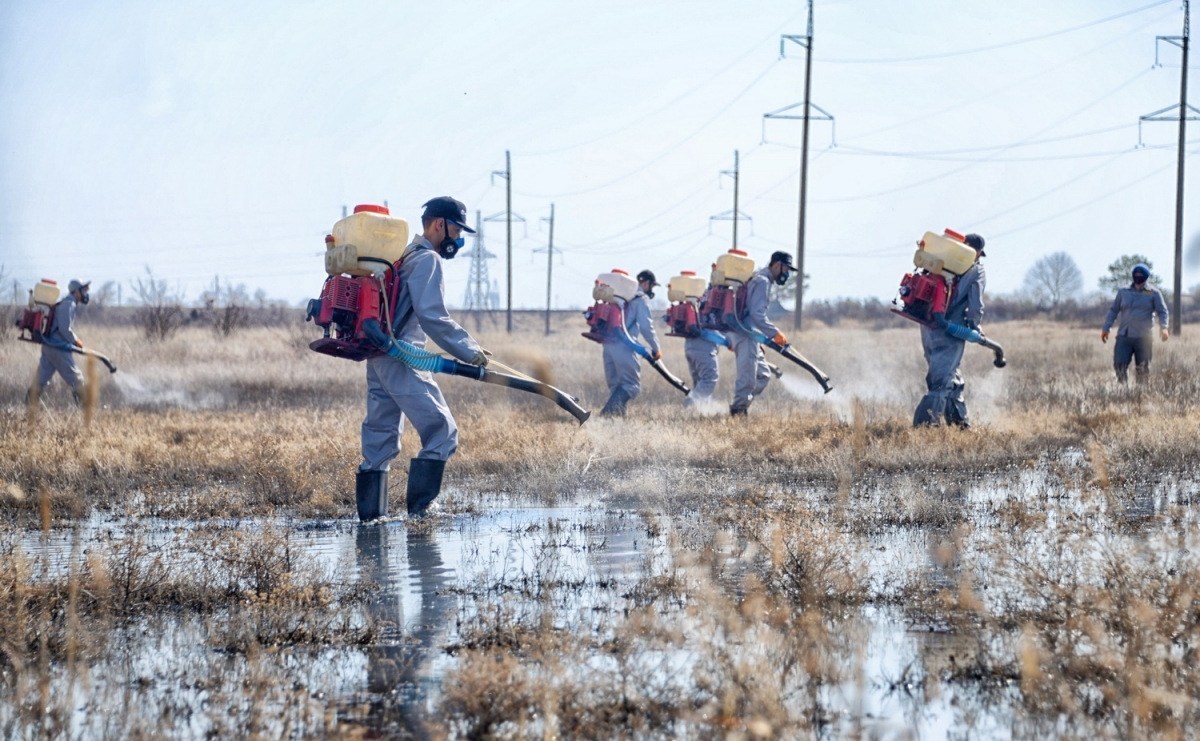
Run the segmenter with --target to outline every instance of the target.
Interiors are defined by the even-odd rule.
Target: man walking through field
[[[36,382],[39,396],[51,382],[55,373],[58,373],[71,389],[76,403],[81,402],[84,385],[83,377],[74,358],[75,353],[69,350],[43,344]],[[89,301],[89,291],[90,281],[84,283],[74,278],[68,285],[69,293],[54,308],[52,322],[45,336],[60,345],[65,345],[83,348],[82,343],[74,332],[77,305],[86,305]]]
[[[367,413],[362,425],[362,461],[357,475],[356,492],[360,518],[366,520],[386,516],[387,473],[391,462],[400,453],[400,437],[405,416],[418,433],[423,448],[410,463],[406,500],[408,515],[422,516],[439,494],[446,462],[457,450],[458,429],[444,397],[430,372],[416,370],[398,359],[385,355],[367,360]],[[466,224],[466,205],[446,196],[427,201],[422,219],[423,234],[416,237],[402,255],[399,273],[401,288],[395,308],[393,329],[395,337],[423,349],[428,338],[461,361],[486,367],[489,357],[467,331],[450,318],[444,298],[443,259],[452,258],[463,245],[462,232],[475,233]]]
[[[952,336],[940,327],[922,325],[921,332],[923,352],[929,368],[926,375],[927,392],[920,402],[914,415],[914,426],[949,424],[965,428],[969,426],[968,412],[964,397],[965,381],[960,368],[966,342]],[[977,234],[967,234],[963,241],[976,251],[975,263],[962,275],[954,279],[945,314],[947,322],[979,330],[983,315],[983,298],[986,282],[984,267],[978,259],[984,255],[985,240]]]
[[[1139,385],[1147,380],[1152,356],[1154,315],[1159,319],[1161,341],[1168,341],[1168,311],[1160,290],[1148,284],[1150,269],[1147,265],[1139,263],[1131,271],[1132,283],[1129,287],[1120,288],[1109,310],[1101,335],[1102,342],[1107,343],[1112,326],[1119,316],[1120,320],[1114,348],[1114,367],[1118,381],[1123,384],[1128,382],[1128,368],[1131,362],[1136,359],[1136,374]]]

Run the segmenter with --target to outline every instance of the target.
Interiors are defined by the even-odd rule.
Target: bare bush
[[[205,312],[212,323],[213,329],[219,336],[228,337],[238,331],[249,327],[250,317],[248,306],[250,300],[244,284],[233,285],[227,281],[223,284],[219,276],[215,276],[211,287],[202,294],[201,301]],[[259,298],[260,305],[264,300]]]
[[[135,320],[142,329],[145,337],[152,341],[162,341],[168,339],[181,326],[183,318],[182,297],[178,290],[171,289],[165,279],[157,279],[147,264],[145,279],[137,278],[131,286],[140,305],[135,312]]]

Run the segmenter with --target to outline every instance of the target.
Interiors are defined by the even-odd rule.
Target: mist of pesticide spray
[[[217,391],[208,391],[201,395],[193,394],[177,383],[163,380],[145,380],[138,376],[123,372],[112,376],[113,381],[125,402],[135,406],[164,407],[177,407],[186,409],[213,408],[225,405],[226,399]]]

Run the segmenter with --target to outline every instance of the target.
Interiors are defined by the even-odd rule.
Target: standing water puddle
[[[392,733],[421,735],[422,720],[438,717],[435,708],[463,650],[482,644],[503,649],[502,622],[490,613],[554,615],[541,629],[595,635],[595,646],[612,637],[614,625],[634,609],[648,580],[669,578],[681,553],[670,546],[671,526],[631,511],[594,506],[507,508],[482,514],[450,515],[420,524],[257,520],[203,524],[228,533],[284,532],[278,546],[301,558],[356,595],[332,642],[245,643],[236,627],[220,622],[227,608],[201,616],[167,609],[150,618],[114,621],[114,634],[84,680],[59,671],[50,682],[71,700],[71,736],[86,738],[112,736],[113,726],[95,708],[124,708],[125,716],[149,719],[140,728],[191,738],[224,734],[230,716],[243,728],[259,712],[268,735],[319,735],[351,721]],[[943,737],[957,732],[1005,738],[1019,709],[1013,690],[1001,689],[980,701],[970,685],[942,684],[939,692],[926,692],[930,678],[964,665],[978,647],[888,595],[895,584],[952,589],[958,576],[939,554],[950,529],[898,522],[869,534],[861,559],[875,597],[848,618],[858,635],[850,678],[821,687],[819,699],[825,731],[834,736],[865,728],[877,736]],[[134,521],[95,518],[71,530],[24,534],[19,544],[35,574],[62,579],[74,556],[83,564],[93,552],[138,535],[147,553],[164,552],[200,528],[192,523],[145,519]],[[977,529],[960,537],[959,547],[978,551],[987,562],[989,522],[1007,501],[1036,499],[1036,479],[1001,487],[985,482],[944,495],[937,507],[961,512],[954,516],[932,506],[922,517],[972,522]],[[1149,492],[1126,502],[1125,518],[1150,518],[1171,504],[1189,506],[1196,487],[1190,484]],[[681,676],[696,672],[696,649],[685,641],[665,653],[650,671]],[[305,626],[340,607],[334,603],[281,628],[257,626],[249,635],[303,635]],[[189,559],[204,560],[195,552],[171,555],[173,568],[187,568]],[[1075,508],[1068,497],[1048,509],[1051,519]],[[0,724],[11,724],[13,710],[0,705]],[[588,664],[604,664],[604,651],[595,651]],[[1144,541],[1145,533],[1130,532],[1119,537]]]

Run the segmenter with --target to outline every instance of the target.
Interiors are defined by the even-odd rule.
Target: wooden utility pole
[[[1184,14],[1183,31],[1181,40],[1182,56],[1179,113],[1178,154],[1177,172],[1174,267],[1174,281],[1171,314],[1171,332],[1176,335],[1180,334],[1182,321],[1181,312],[1182,280],[1183,238],[1185,152],[1186,138],[1186,122],[1188,118],[1187,89],[1189,54],[1189,35],[1190,15],[1189,0],[1184,0]]]
[[[739,152],[735,149],[734,156],[734,168],[730,170],[723,170],[719,172],[719,182],[721,177],[728,176],[732,178],[734,182],[733,209],[709,217],[711,231],[711,222],[718,220],[729,220],[733,221],[732,236],[732,245],[733,249],[738,249],[738,224],[740,220],[752,221],[751,217],[738,211],[739,201],[740,166]]]
[[[808,0],[808,14],[806,44],[806,58],[801,158],[796,271],[797,275],[796,298],[794,321],[794,329],[798,331],[802,328],[802,311],[805,276],[805,242],[806,220],[807,179],[811,98],[811,83],[813,36],[813,0]]]
[[[551,332],[552,288],[552,270],[554,251],[553,236],[554,238],[555,208],[553,202],[550,206],[549,229],[549,239],[547,252],[548,256],[547,271],[547,304],[545,318],[545,334],[548,336]]]
[[[739,179],[739,152],[735,149],[734,156],[735,161],[733,174],[734,182],[733,215],[734,213],[732,237],[733,239],[732,245],[733,249],[737,249],[738,245],[738,223]]]
[[[1159,66],[1158,57],[1158,42],[1165,41],[1182,49],[1180,100],[1177,106],[1170,106],[1139,117],[1139,146],[1142,146],[1141,126],[1143,122],[1179,121],[1178,137],[1175,234],[1174,247],[1174,274],[1170,326],[1170,331],[1176,335],[1180,334],[1182,321],[1181,311],[1183,254],[1183,226],[1184,210],[1183,206],[1185,169],[1186,120],[1200,120],[1200,110],[1187,104],[1187,90],[1190,38],[1190,0],[1183,0],[1183,32],[1181,36],[1156,36],[1156,59],[1155,66]],[[1177,117],[1170,114],[1177,108]]]
[[[512,214],[511,161],[510,152],[506,149],[506,236],[507,270],[506,275],[507,305],[506,332],[511,333],[513,328],[512,313],[512,283],[513,279],[512,262]]]

